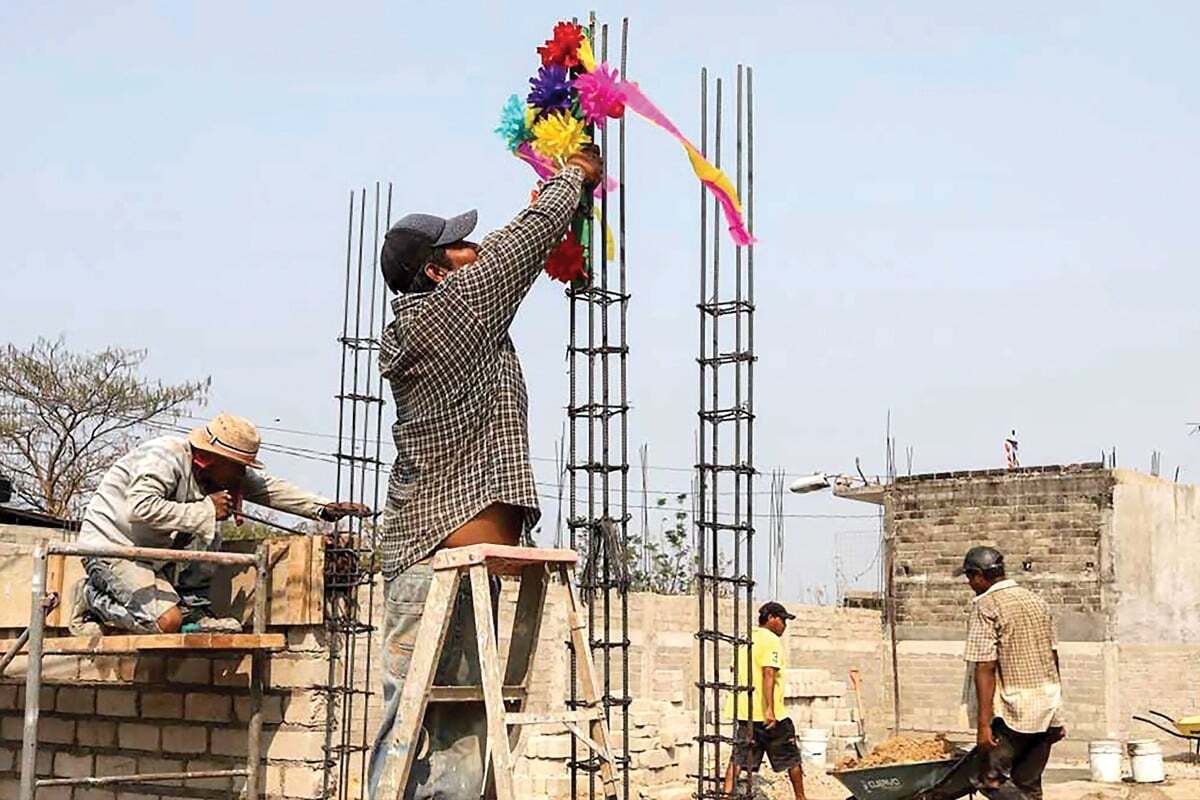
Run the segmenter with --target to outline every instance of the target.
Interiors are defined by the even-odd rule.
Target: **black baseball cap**
[[[1004,569],[1004,557],[1002,553],[994,548],[986,546],[977,546],[971,548],[965,555],[962,566],[954,571],[954,576],[961,576],[971,572],[986,573]]]
[[[384,278],[390,288],[395,292],[406,291],[414,278],[428,262],[434,248],[461,241],[471,234],[477,223],[477,210],[471,210],[450,218],[422,213],[409,214],[397,221],[386,234],[380,257],[380,263]]]
[[[774,616],[787,620],[794,619],[795,615],[789,613],[783,605],[775,601],[768,601],[760,607],[758,614],[760,624],[764,623],[768,618]]]

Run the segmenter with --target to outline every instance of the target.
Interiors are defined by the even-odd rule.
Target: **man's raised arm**
[[[540,272],[551,249],[561,240],[586,188],[599,180],[601,168],[597,151],[588,151],[572,157],[562,171],[543,185],[535,202],[519,214],[513,222],[488,237],[479,261],[453,278],[456,288],[482,324],[499,332],[508,329],[517,309]]]

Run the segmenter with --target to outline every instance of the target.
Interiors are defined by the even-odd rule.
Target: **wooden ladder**
[[[513,788],[514,760],[522,726],[561,725],[600,758],[599,774],[605,798],[617,798],[618,788],[606,719],[586,633],[587,623],[573,582],[577,555],[573,550],[528,548],[486,544],[440,551],[432,560],[433,580],[426,600],[410,668],[403,687],[388,760],[380,780],[378,796],[382,800],[401,800],[416,757],[420,732],[428,703],[483,700],[487,719],[487,749],[485,772],[489,766],[497,800],[518,800]],[[523,713],[544,612],[548,578],[556,573],[567,588],[570,642],[575,652],[580,695],[578,708],[545,714]],[[433,685],[461,579],[470,581],[482,686],[437,686]],[[507,662],[501,666],[493,624],[494,611],[489,582],[489,575],[519,575],[520,584]]]

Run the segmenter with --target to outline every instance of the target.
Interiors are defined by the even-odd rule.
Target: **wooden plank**
[[[519,572],[525,565],[537,563],[575,564],[579,558],[576,553],[569,549],[539,548],[529,548],[491,544],[481,544],[466,547],[443,549],[433,557],[432,566],[434,570],[440,570],[465,567],[486,562],[492,574],[505,574]]]
[[[267,620],[269,625],[306,625],[319,624],[323,621],[324,565],[324,545],[318,536],[282,536],[268,539],[269,552],[270,592]],[[214,579],[212,596],[214,613],[236,617],[248,625],[252,615],[254,584],[254,572],[250,567],[221,568]],[[247,543],[236,542],[231,545],[243,549]]]
[[[443,648],[458,587],[458,572],[444,571],[435,574],[427,597],[407,675],[401,693],[397,715],[376,796],[380,800],[402,800],[415,758],[430,688],[435,676],[435,669]]]
[[[126,635],[87,637],[53,637],[44,640],[44,654],[73,655],[135,653],[148,651],[199,650],[259,650],[278,651],[283,650],[286,644],[286,636],[282,634],[255,634],[251,633],[233,634],[187,633],[181,634]],[[8,643],[0,641],[0,649],[6,649]]]
[[[428,703],[440,703],[482,702],[484,698],[482,686],[435,686],[430,689]],[[502,696],[505,702],[524,702],[528,693],[526,688],[521,686],[503,686],[502,691]]]
[[[470,576],[482,682],[487,720],[488,746],[490,750],[497,800],[515,800],[512,757],[505,720],[505,711],[502,695],[503,682],[500,669],[499,654],[491,621],[493,617],[491,596],[487,566],[479,564],[470,567]]]

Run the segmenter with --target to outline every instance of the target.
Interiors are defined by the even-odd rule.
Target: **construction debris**
[[[851,758],[844,759],[836,766],[840,770],[855,769],[895,764],[912,763],[945,759],[954,756],[954,749],[943,734],[930,738],[921,738],[898,736],[890,738],[873,749],[871,753],[861,759]]]

